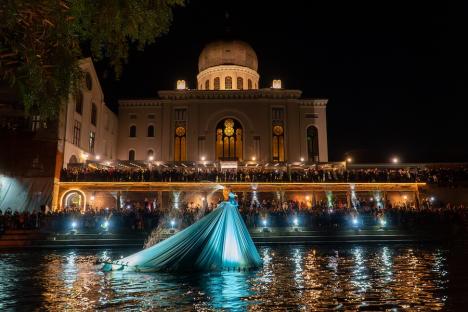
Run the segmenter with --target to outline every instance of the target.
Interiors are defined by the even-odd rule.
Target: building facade
[[[218,41],[208,44],[202,51],[199,58],[199,72],[197,76],[197,89],[191,90],[187,88],[184,81],[178,81],[176,90],[159,91],[157,99],[137,99],[123,100],[119,102],[117,158],[121,160],[196,161],[250,161],[275,162],[328,162],[326,118],[327,99],[302,99],[300,90],[290,90],[281,88],[281,80],[275,80],[270,88],[259,88],[258,60],[255,52],[247,43],[240,41]]]
[[[88,160],[111,160],[116,159],[117,149],[118,121],[116,114],[111,111],[104,102],[104,95],[91,59],[87,58],[80,62],[80,67],[84,73],[85,77],[83,86],[78,94],[70,96],[68,104],[59,119],[59,139],[58,149],[62,154],[64,165],[84,163]]]

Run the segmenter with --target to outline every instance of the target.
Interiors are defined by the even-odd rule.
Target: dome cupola
[[[251,46],[245,42],[237,40],[224,40],[212,42],[205,46],[200,55],[198,64],[199,72],[197,76],[198,86],[198,90],[233,90],[258,89],[259,76],[257,72],[258,68],[258,60],[255,52]]]

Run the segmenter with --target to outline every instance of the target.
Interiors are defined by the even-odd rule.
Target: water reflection
[[[164,273],[147,274],[127,272],[101,273],[95,263],[96,259],[105,256],[116,258],[130,254],[134,250],[85,250],[14,252],[0,254],[0,310],[17,309],[40,310],[76,310],[85,311],[98,309],[109,310],[194,310],[198,311],[241,310],[257,311],[274,310],[327,310],[334,309],[355,310],[359,309],[378,310],[437,310],[447,308],[447,301],[461,302],[467,286],[449,284],[449,276],[458,275],[460,281],[466,281],[468,274],[465,267],[450,267],[448,257],[454,251],[434,247],[400,246],[375,246],[357,245],[340,247],[293,246],[285,247],[263,247],[259,250],[264,262],[263,267],[255,271],[245,272],[222,272],[179,275]],[[451,293],[449,285],[463,291]]]

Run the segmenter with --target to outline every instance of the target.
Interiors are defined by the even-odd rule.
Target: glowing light
[[[353,225],[357,225],[358,223],[358,219],[357,218],[353,218],[352,221]]]
[[[431,202],[435,201],[435,197],[433,196],[431,196],[430,199]]]
[[[392,162],[396,164],[397,163],[399,163],[399,158],[397,157],[393,157],[392,160]]]
[[[294,218],[293,222],[295,226],[299,226],[298,225],[299,222],[297,218]]]
[[[267,221],[268,220],[264,219],[262,221],[263,226],[266,227],[267,225]]]
[[[387,221],[386,220],[382,218],[381,220],[380,218],[380,222],[381,226],[385,226],[387,223]]]
[[[250,159],[252,159],[252,161],[256,161],[256,157],[254,156]]]
[[[407,194],[406,196],[405,194],[403,197],[404,200],[407,200],[408,198]]]
[[[132,207],[129,205],[127,205],[126,208],[129,209]]]
[[[154,156],[150,155],[152,156],[149,156],[148,160],[149,158],[149,161],[153,161],[154,160]]]
[[[110,161],[106,161],[105,163],[108,167],[111,163]]]
[[[205,159],[205,156],[202,156],[201,159],[203,161],[205,161],[206,157]]]
[[[173,218],[170,222],[171,228],[174,228],[175,224],[175,220]]]
[[[184,80],[177,80],[177,90],[185,90],[186,88],[186,81]]]
[[[94,201],[95,200],[95,196],[93,194],[90,198],[91,201]]]
[[[77,224],[74,220],[71,225],[74,230],[77,226]]]
[[[201,197],[201,201],[205,201],[205,197]]]
[[[308,202],[310,200],[310,196],[306,196],[305,198]]]
[[[101,156],[100,155],[96,155],[95,158],[96,160],[100,160]]]
[[[83,159],[86,159],[90,156],[88,154],[84,153],[81,155]]]
[[[373,197],[370,197],[370,201],[373,201]]]
[[[109,222],[107,220],[103,223],[102,227],[105,229],[108,229],[109,225]]]
[[[275,79],[274,81],[273,79],[272,88],[275,89],[281,89],[282,87],[282,81],[279,79]]]
[[[352,158],[350,157],[349,157],[345,160],[349,163],[353,162],[352,161]]]
[[[302,162],[304,162],[304,157],[301,157],[300,160]]]

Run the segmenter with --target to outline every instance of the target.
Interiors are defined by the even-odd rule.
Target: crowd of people
[[[264,200],[260,202],[248,202],[239,200],[239,210],[247,226],[252,229],[259,228],[282,228],[286,227],[299,228],[307,228],[319,230],[361,229],[378,227],[391,228],[403,228],[412,230],[425,229],[451,230],[455,228],[464,231],[468,230],[468,209],[462,205],[458,206],[447,205],[443,207],[424,202],[417,208],[409,204],[393,206],[389,203],[381,206],[363,201],[358,206],[351,208],[344,205],[335,203],[331,205],[324,200],[313,204],[291,200],[280,203],[273,200]],[[143,232],[147,233],[159,226],[176,228],[180,229],[189,226],[216,208],[216,203],[207,204],[203,207],[190,203],[183,203],[177,208],[169,208],[163,209],[158,205],[154,206],[129,202],[119,209],[114,208],[97,210],[87,209],[84,213],[78,210],[70,209],[58,212],[50,212],[36,211],[19,213],[8,209],[4,212],[0,211],[0,233],[8,229],[34,229],[46,232],[63,233],[68,233],[73,231],[101,233],[112,232]]]
[[[213,182],[423,182],[445,186],[454,186],[468,181],[468,167],[463,166],[454,168],[414,168],[406,169],[402,168],[396,169],[383,168],[367,169],[347,169],[343,168],[325,169],[316,168],[294,169],[273,166],[260,168],[256,167],[240,167],[236,169],[224,169],[201,167],[186,167],[180,166],[173,168],[158,166],[158,167],[139,169],[128,169],[106,168],[97,169],[91,168],[73,168],[63,169],[61,173],[61,180],[67,182],[101,181],[106,182],[198,182],[206,181]]]

